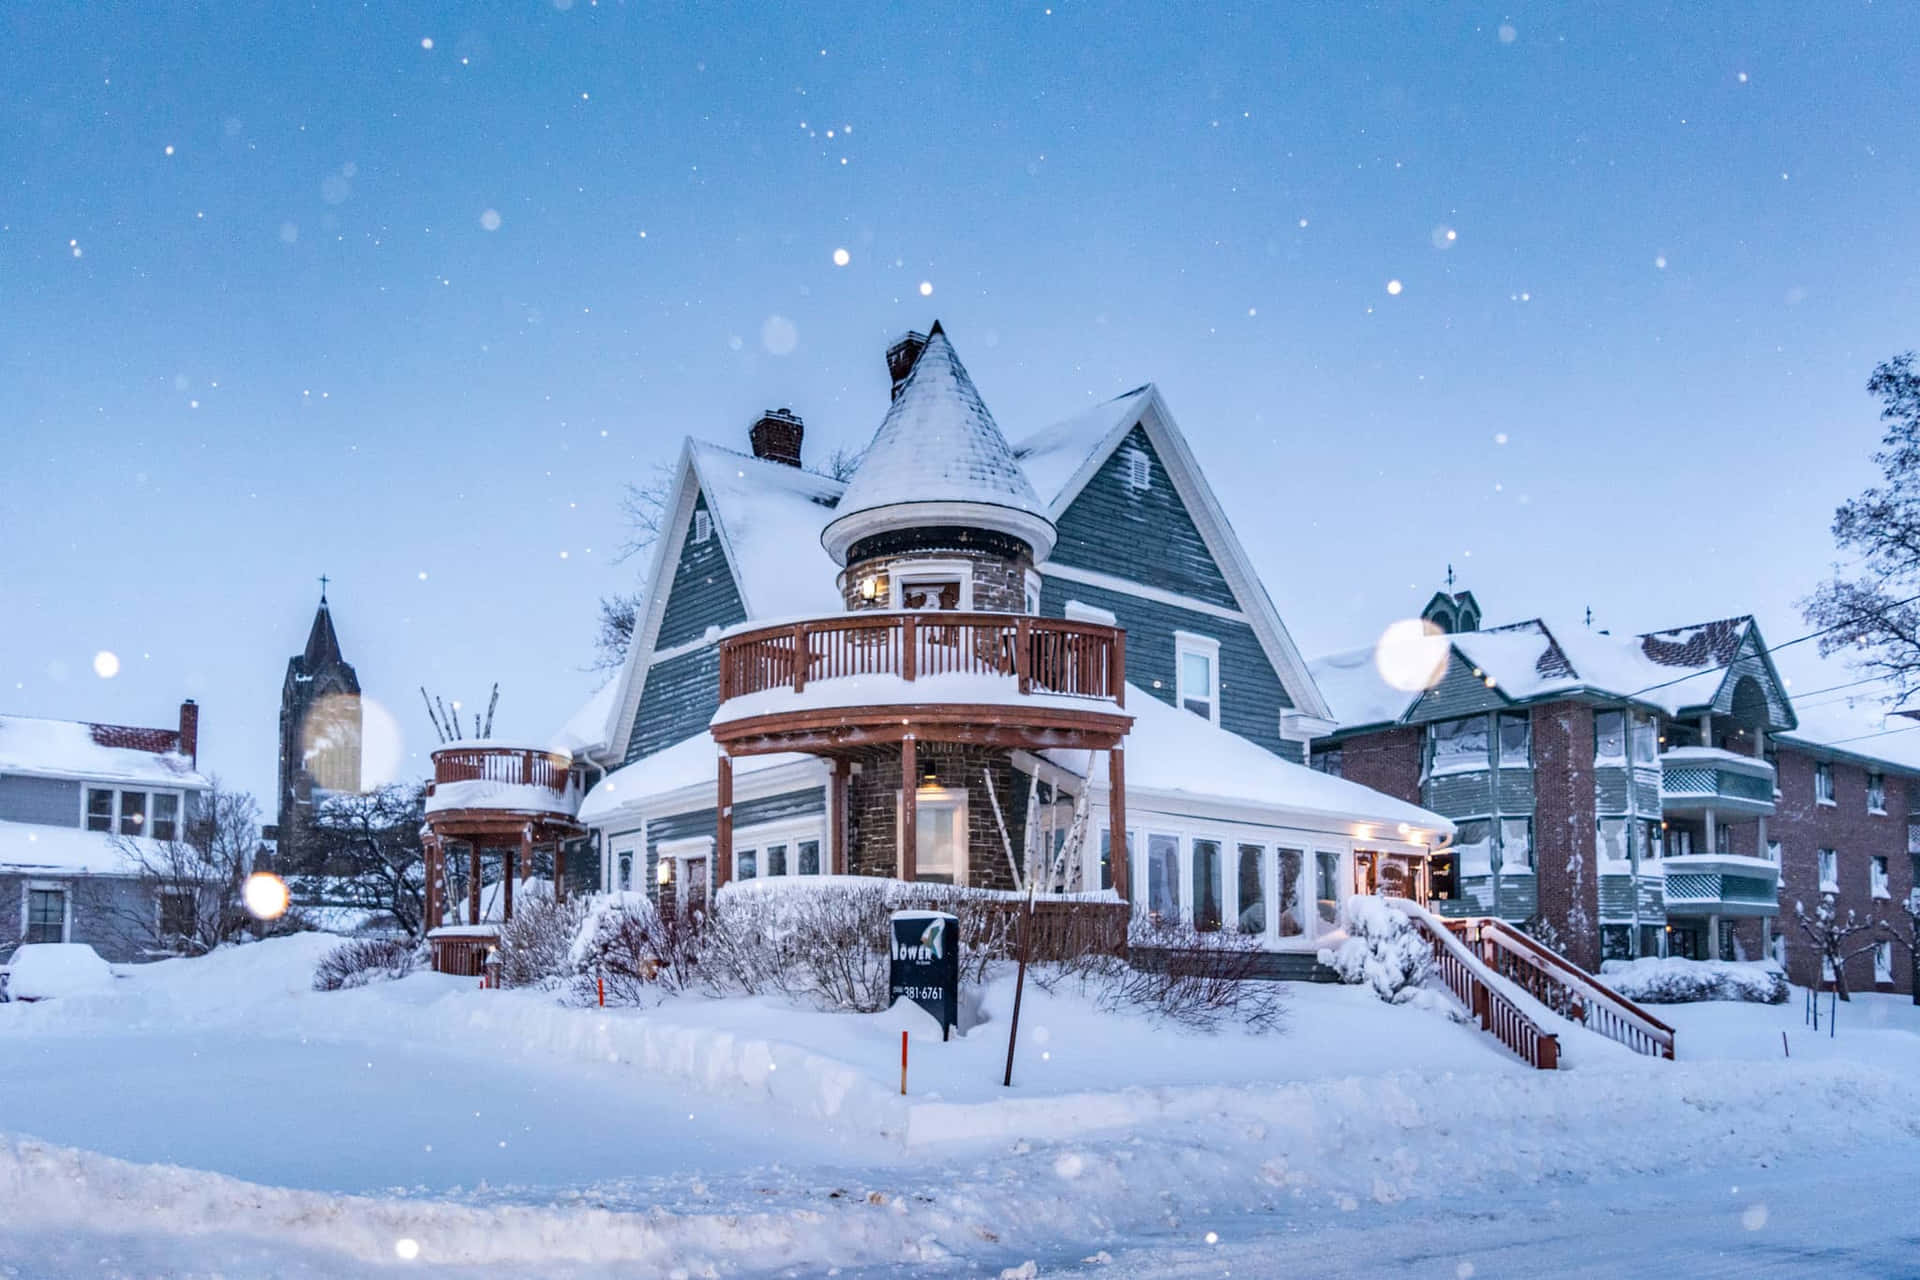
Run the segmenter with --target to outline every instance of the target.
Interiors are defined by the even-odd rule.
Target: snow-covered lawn
[[[977,1272],[1045,1257],[1051,1267],[1101,1249],[1189,1248],[1208,1230],[1299,1235],[1361,1213],[1408,1230],[1463,1203],[1547,1194],[1544,1188],[1846,1157],[1905,1180],[1920,1175],[1911,1075],[1920,1058],[1920,1019],[1888,997],[1856,997],[1832,1042],[1800,1030],[1800,1005],[1670,1006],[1682,1061],[1643,1060],[1568,1027],[1571,1071],[1528,1072],[1485,1037],[1430,1008],[1385,1006],[1361,989],[1288,986],[1282,1033],[1196,1035],[1028,987],[1014,1089],[1000,1088],[1010,990],[992,985],[971,1034],[947,1045],[917,1009],[862,1017],[800,1011],[769,1000],[674,999],[650,1010],[575,1009],[535,992],[479,992],[470,981],[427,975],[325,995],[307,989],[313,963],[335,940],[308,935],[138,969],[105,994],[1,1008],[0,1183],[0,1263],[17,1265],[36,1240],[88,1239],[68,1274],[89,1274],[86,1259],[202,1259],[228,1274],[360,1274],[417,1246],[415,1265],[605,1273],[745,1274],[929,1262]],[[912,1037],[909,1097],[898,1095],[899,1031]],[[1794,1057],[1777,1056],[1784,1025]]]

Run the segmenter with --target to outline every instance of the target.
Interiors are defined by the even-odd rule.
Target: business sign
[[[936,1018],[943,1028],[943,1039],[957,1023],[959,956],[959,929],[957,917],[946,912],[922,911],[897,911],[890,916],[890,1004],[909,998]]]

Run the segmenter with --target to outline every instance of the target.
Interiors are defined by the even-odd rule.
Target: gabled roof
[[[1246,616],[1297,712],[1314,718],[1332,718],[1327,705],[1258,574],[1155,384],[1148,383],[1122,396],[1026,437],[1015,449],[1025,465],[1030,461],[1052,490],[1047,511],[1056,522],[1137,424],[1158,454],[1179,497]]]
[[[317,609],[302,657],[304,668],[308,673],[344,661],[327,602],[323,597]]]
[[[0,774],[83,779],[92,781],[138,783],[188,790],[204,790],[211,785],[180,750],[177,731],[5,715],[0,715]]]
[[[971,517],[949,521],[969,524],[979,517],[1033,544],[1037,558],[1043,558],[1053,543],[1046,509],[979,393],[938,320],[841,497],[833,521],[822,533],[829,551],[839,557],[854,538],[900,522],[925,523],[914,509],[947,504],[982,509]],[[897,522],[884,513],[904,508]]]

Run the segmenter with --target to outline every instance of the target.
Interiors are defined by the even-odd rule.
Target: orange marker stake
[[[901,1033],[901,1077],[900,1092],[903,1097],[907,1094],[908,1046],[908,1032],[904,1030]]]

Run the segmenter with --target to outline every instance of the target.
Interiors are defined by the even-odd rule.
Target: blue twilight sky
[[[586,695],[597,598],[636,576],[616,563],[618,493],[695,434],[738,445],[758,410],[788,404],[807,418],[809,457],[866,441],[887,403],[883,347],[940,316],[1010,436],[1152,379],[1159,382],[1305,652],[1362,645],[1425,600],[1451,561],[1497,621],[1544,612],[1640,630],[1752,609],[1776,643],[1804,630],[1793,604],[1829,566],[1831,508],[1869,479],[1878,423],[1862,387],[1874,362],[1916,343],[1920,51],[1905,4],[1445,5],[660,5],[525,0],[494,4],[9,6],[0,19],[8,87],[0,107],[0,470],[0,710],[165,725],[183,695],[203,703],[203,764],[270,797],[279,686],[327,572],[344,648],[417,752],[432,742],[415,686],[476,701],[499,678],[502,733],[543,737]],[[92,673],[97,650],[122,658],[115,679]]]

